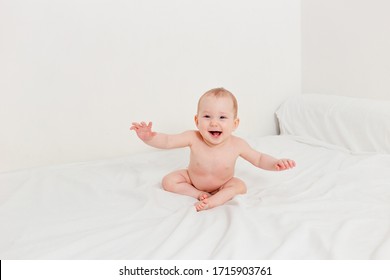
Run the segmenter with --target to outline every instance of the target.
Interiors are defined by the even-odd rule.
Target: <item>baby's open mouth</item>
[[[209,132],[213,137],[217,137],[221,135],[223,133],[220,131],[209,131]]]

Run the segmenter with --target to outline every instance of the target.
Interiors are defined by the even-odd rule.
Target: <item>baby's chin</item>
[[[212,136],[214,135],[209,134],[205,137],[203,137],[204,142],[210,146],[216,146],[220,144],[221,144],[227,140],[224,134],[222,132],[221,134],[217,136]]]

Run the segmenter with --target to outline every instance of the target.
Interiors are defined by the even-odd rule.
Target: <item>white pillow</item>
[[[390,101],[385,101],[329,95],[304,94],[289,99],[283,103],[276,113],[282,134],[287,134],[313,138],[346,148],[354,152],[379,152],[390,153]]]

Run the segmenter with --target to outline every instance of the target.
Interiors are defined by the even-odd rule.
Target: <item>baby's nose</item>
[[[210,122],[211,127],[212,126],[216,126],[217,125],[217,121],[214,119],[213,118]]]

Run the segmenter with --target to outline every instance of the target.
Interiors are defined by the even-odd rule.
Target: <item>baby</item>
[[[168,191],[193,197],[199,201],[194,205],[197,211],[209,209],[223,204],[237,195],[246,193],[246,185],[241,179],[234,177],[234,170],[236,161],[239,156],[256,166],[265,170],[280,171],[295,167],[295,161],[288,159],[277,159],[271,156],[257,151],[251,148],[246,141],[232,134],[239,125],[237,114],[238,107],[236,99],[232,93],[223,88],[216,88],[208,91],[199,99],[197,115],[195,117],[195,123],[198,129],[189,131],[174,135],[152,132],[152,122],[132,123],[131,130],[135,130],[139,138],[147,144],[156,148],[166,149],[186,147],[190,147],[190,160],[188,168],[175,171],[165,176],[162,181],[163,188]]]

